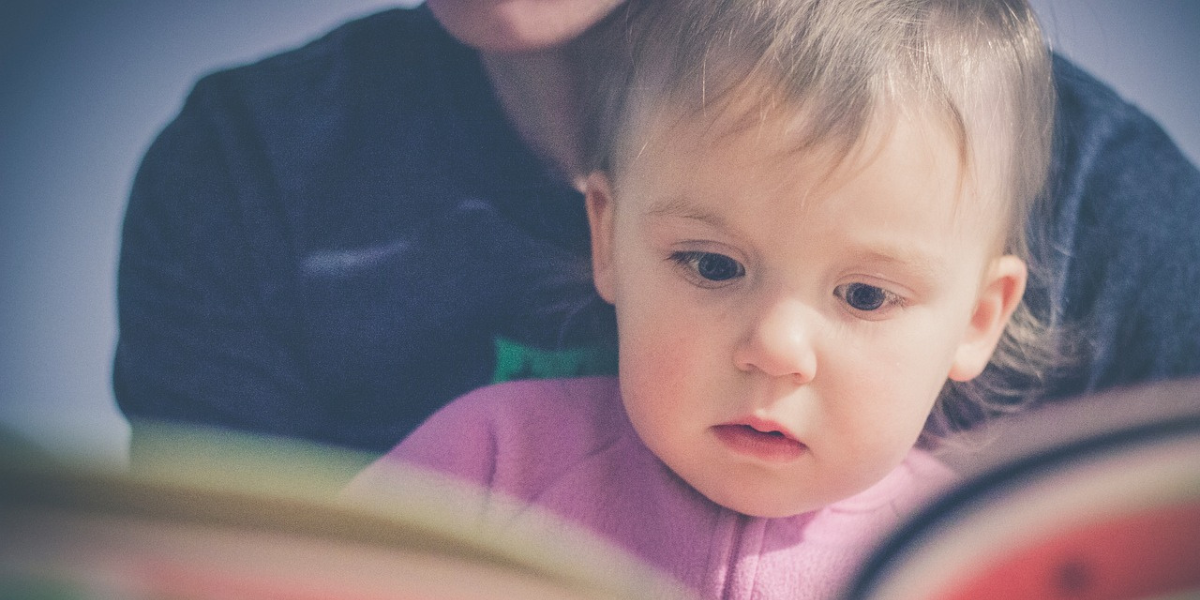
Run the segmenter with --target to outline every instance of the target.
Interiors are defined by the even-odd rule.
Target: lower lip
[[[765,433],[745,425],[721,425],[713,428],[716,437],[728,447],[738,453],[750,456],[768,462],[785,462],[794,460],[805,454],[806,446],[800,442],[778,433]]]

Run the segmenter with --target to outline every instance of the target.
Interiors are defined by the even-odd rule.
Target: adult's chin
[[[505,54],[518,54],[542,51],[566,44],[600,21],[625,0],[426,0],[431,10],[448,32],[462,42],[482,52]]]

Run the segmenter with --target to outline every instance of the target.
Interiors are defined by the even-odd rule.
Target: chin
[[[730,510],[754,517],[771,518],[786,518],[818,510],[830,503],[810,498],[769,498],[770,494],[761,494],[750,496],[743,493],[719,496],[704,494],[712,501]]]
[[[818,510],[822,506],[802,505],[767,505],[759,503],[747,503],[747,505],[740,509],[732,506],[727,506],[727,508],[746,515],[754,517],[769,518],[785,518],[799,515]]]

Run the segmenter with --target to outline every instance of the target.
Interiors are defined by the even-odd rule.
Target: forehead
[[[856,220],[855,207],[869,203],[873,215],[883,215],[894,223],[926,218],[928,227],[951,228],[968,232],[981,239],[992,238],[983,232],[994,231],[1002,238],[998,212],[984,209],[972,177],[965,169],[956,136],[936,115],[920,111],[895,110],[878,113],[857,139],[805,141],[809,116],[802,111],[777,110],[758,114],[732,110],[708,113],[665,108],[647,114],[625,148],[625,160],[614,178],[619,202],[636,202],[644,214],[700,217],[713,222],[750,209],[777,214],[780,223],[825,216],[832,219]]]
[[[821,115],[812,115],[802,107],[752,98],[695,108],[666,104],[643,111],[631,123],[618,150],[614,179],[628,170],[646,169],[649,162],[657,169],[678,168],[689,171],[692,165],[714,162],[721,172],[760,176],[771,173],[784,178],[792,176],[839,185],[877,164],[881,158],[911,162],[908,167],[958,182],[964,175],[964,154],[952,129],[934,111],[896,107],[875,111],[869,123],[840,128],[833,135],[818,135],[832,130],[824,126]]]

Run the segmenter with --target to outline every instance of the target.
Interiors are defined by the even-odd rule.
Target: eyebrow
[[[679,218],[698,221],[719,229],[728,229],[728,223],[723,217],[711,211],[705,210],[690,202],[686,198],[678,197],[672,197],[654,200],[644,211],[644,215],[651,217]]]
[[[902,268],[926,279],[935,279],[946,272],[946,266],[944,258],[934,254],[914,249],[904,248],[893,244],[881,245],[868,244],[857,246],[849,253],[855,260],[860,262],[892,265]]]

